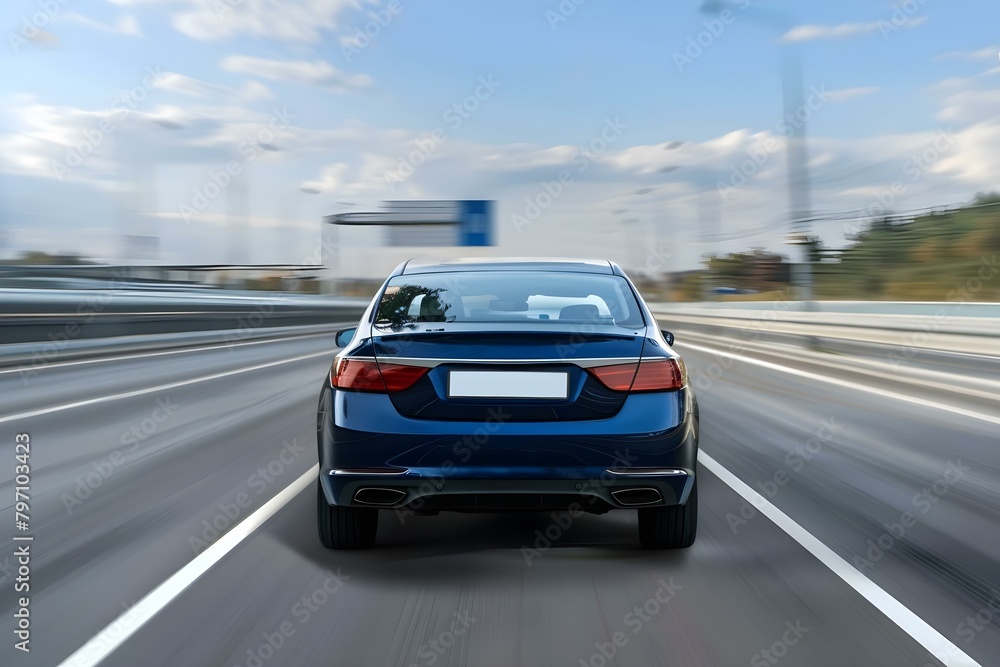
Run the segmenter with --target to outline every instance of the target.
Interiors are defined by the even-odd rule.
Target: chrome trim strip
[[[381,471],[358,469],[334,469],[329,471],[328,475],[368,475],[395,476],[404,475],[409,472],[409,469],[404,469],[400,471]]]
[[[376,358],[372,356],[345,356],[341,354],[337,354],[335,358],[335,363],[339,363],[340,360],[360,361],[367,362],[376,362]]]
[[[432,368],[442,364],[513,365],[538,364],[572,364],[584,368],[589,368],[605,365],[635,363],[640,361],[640,357],[592,358],[582,358],[578,359],[568,358],[512,359],[460,359],[397,357],[383,356],[378,359],[387,363]],[[371,357],[347,357],[351,359],[356,359],[370,361],[375,359]]]
[[[630,476],[648,476],[652,475],[663,476],[691,476],[688,471],[681,469],[657,468],[634,468],[630,469],[607,469],[607,472],[615,475]]]

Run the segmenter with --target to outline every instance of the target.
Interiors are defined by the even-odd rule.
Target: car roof
[[[525,258],[510,257],[506,258],[467,258],[436,262],[430,262],[423,260],[410,260],[400,265],[392,275],[405,275],[427,273],[478,271],[525,271],[589,273],[594,274],[621,274],[620,270],[614,263],[607,260],[562,258]]]

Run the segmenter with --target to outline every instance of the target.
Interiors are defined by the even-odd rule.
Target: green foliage
[[[978,194],[975,203],[965,208],[941,212],[933,212],[910,219],[878,218],[851,238],[852,244],[841,252],[838,261],[814,265],[818,298],[839,299],[946,300],[958,287],[975,278],[984,262],[989,263],[1000,250],[1000,194]],[[979,289],[977,299],[1000,300],[1000,276],[994,276]]]

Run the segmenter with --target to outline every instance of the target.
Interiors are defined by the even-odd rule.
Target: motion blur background
[[[1000,136],[1000,4],[994,0],[803,1],[720,0],[3,0],[0,17],[0,494],[0,663],[6,666],[375,665],[760,665],[988,667],[1000,664]],[[413,256],[585,256],[616,260],[638,284],[660,326],[675,333],[700,405],[699,536],[692,549],[674,553],[641,552],[632,511],[561,523],[546,515],[403,517],[384,512],[377,550],[331,553],[316,538],[313,488],[317,397],[336,353],[335,331],[352,326],[389,270]],[[186,588],[171,584],[253,516],[268,518]],[[9,534],[32,536],[30,604],[13,589],[23,571]],[[30,467],[30,520],[15,530],[15,466]],[[14,611],[30,607],[31,654],[14,649]],[[17,433],[31,434],[31,461],[14,459]],[[461,217],[485,200],[491,216]],[[324,600],[302,619],[302,602]]]
[[[492,3],[316,0],[288,5],[250,0],[117,0],[85,2],[17,0],[2,8],[8,49],[0,62],[3,102],[0,114],[0,256],[5,264],[278,265],[274,268],[172,276],[251,289],[364,292],[399,261],[415,254],[445,256],[485,254],[594,256],[614,258],[664,300],[689,300],[775,292],[797,281],[791,265],[810,260],[816,297],[830,299],[946,300],[1000,245],[1000,7],[988,0],[946,4],[920,0],[899,3],[681,2],[606,3],[585,1]],[[496,199],[493,248],[387,248],[383,228],[321,228],[324,214],[377,210],[382,200]],[[1000,279],[977,289],[975,300],[996,300]],[[324,265],[325,269],[297,272],[283,267]]]

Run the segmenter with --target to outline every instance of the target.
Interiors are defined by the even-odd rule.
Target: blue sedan
[[[682,360],[671,348],[674,336],[660,329],[632,283],[618,266],[609,261],[482,259],[430,264],[410,261],[393,270],[355,328],[337,332],[337,344],[343,348],[335,359],[321,395],[317,420],[320,472],[317,493],[319,535],[324,546],[337,549],[371,548],[375,543],[380,510],[431,515],[444,511],[477,512],[603,512],[631,509],[638,511],[638,540],[649,549],[683,549],[694,543],[697,525],[697,487],[698,407]]]

